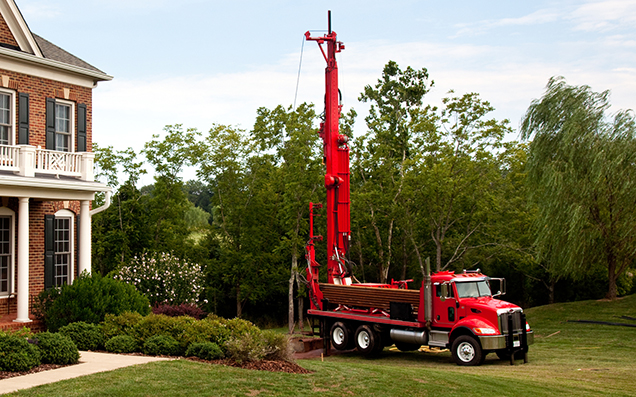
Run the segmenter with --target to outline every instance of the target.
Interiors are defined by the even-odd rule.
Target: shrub
[[[21,329],[17,330],[10,330],[8,331],[0,330],[0,336],[6,336],[10,335],[20,337],[24,339],[28,339],[33,337],[34,333],[27,327],[22,327]]]
[[[96,324],[102,322],[107,314],[120,314],[126,311],[137,312],[145,315],[151,311],[148,300],[133,287],[125,283],[106,277],[102,277],[98,274],[89,275],[84,272],[80,277],[76,278],[72,285],[64,285],[59,290],[59,294],[51,291],[44,291],[39,299],[48,302],[42,306],[44,311],[43,317],[48,329],[55,332],[61,327],[71,323],[81,321]]]
[[[78,363],[80,355],[77,347],[69,337],[59,333],[42,332],[34,337],[37,342],[37,346],[40,350],[42,363],[47,364],[58,364],[62,365]]]
[[[39,349],[33,344],[28,342],[27,339],[12,335],[2,335],[0,338],[0,371],[9,371],[14,372],[27,371],[34,367],[40,365],[41,354]]]
[[[144,318],[134,326],[131,332],[131,336],[135,337],[141,344],[151,337],[157,335],[169,335],[175,339],[179,339],[188,326],[198,321],[190,317],[185,316],[181,317],[170,317],[163,315],[158,315],[150,314]]]
[[[163,303],[165,304],[161,304],[153,306],[152,311],[155,314],[162,314],[170,317],[189,316],[194,318],[198,320],[202,319],[206,317],[206,313],[201,309],[194,304],[188,303],[177,305],[172,305]]]
[[[106,338],[109,339],[115,336],[124,335],[134,336],[134,332],[135,326],[145,318],[137,312],[125,312],[119,315],[107,314],[102,324],[102,330]]]
[[[132,336],[126,335],[117,335],[108,340],[105,344],[105,349],[110,352],[117,353],[132,353],[138,351],[138,344],[136,340]]]
[[[234,318],[229,320],[224,320],[226,326],[230,332],[232,337],[237,338],[249,333],[256,333],[260,332],[260,329],[250,322],[246,320],[238,318]]]
[[[143,350],[144,354],[151,355],[165,355],[172,356],[180,354],[179,344],[173,337],[166,335],[156,335],[151,337],[146,340],[143,346]]]
[[[73,341],[79,350],[97,350],[103,347],[105,337],[102,331],[101,326],[84,322],[75,322],[59,328],[59,332],[68,337]]]
[[[133,285],[148,298],[153,306],[159,303],[179,304],[186,303],[196,303],[203,290],[203,273],[199,264],[187,262],[169,253],[144,253],[139,257],[135,256],[130,263],[119,268],[115,275],[115,278]]]
[[[232,359],[238,363],[241,363],[245,361],[258,361],[263,359],[266,355],[268,351],[264,338],[259,333],[246,333],[240,336],[230,338],[226,343],[226,356]]]
[[[212,360],[224,358],[224,354],[222,350],[216,343],[210,342],[203,342],[201,343],[192,343],[188,348],[185,354],[186,357],[194,356],[206,360]]]
[[[225,346],[225,342],[230,338],[230,331],[221,321],[208,319],[204,319],[190,324],[184,329],[178,339],[182,348],[183,349],[192,343],[211,342],[215,343],[222,348]]]
[[[266,353],[264,358],[270,360],[278,360],[293,361],[293,352],[290,344],[289,343],[289,337],[285,334],[275,332],[268,330],[264,330],[261,334],[266,347]]]

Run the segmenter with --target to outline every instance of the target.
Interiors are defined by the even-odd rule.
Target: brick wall
[[[85,104],[87,108],[87,151],[92,151],[92,89],[75,85],[63,83],[51,80],[5,70],[0,67],[0,76],[9,76],[9,82],[5,88],[16,91],[15,100],[16,117],[14,121],[16,126],[18,121],[18,93],[29,93],[29,117],[30,124],[29,145],[46,147],[46,98],[54,98],[75,102],[75,139],[75,150],[77,150],[77,104]],[[17,128],[14,142],[17,142]],[[2,86],[2,79],[0,79],[0,86]]]
[[[12,46],[18,47],[18,44],[1,14],[0,17],[0,43],[7,44],[11,45]]]

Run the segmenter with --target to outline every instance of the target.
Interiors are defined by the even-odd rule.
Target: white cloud
[[[587,31],[606,31],[618,28],[625,27],[632,28],[636,20],[636,2],[629,0],[601,0],[599,1],[591,1],[579,7],[572,13],[571,18],[576,24],[576,29]]]
[[[472,36],[484,33],[494,28],[497,28],[511,26],[528,26],[539,25],[556,21],[560,19],[562,15],[561,11],[554,9],[541,9],[524,16],[513,18],[508,18],[488,20],[484,20],[473,23],[456,24],[455,26],[459,29],[453,37],[468,36]]]

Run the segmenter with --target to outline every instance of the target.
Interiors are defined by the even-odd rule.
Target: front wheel
[[[464,366],[476,366],[481,364],[485,356],[478,341],[473,336],[463,335],[454,340],[452,347],[452,356],[457,365]]]

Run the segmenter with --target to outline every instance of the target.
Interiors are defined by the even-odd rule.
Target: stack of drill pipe
[[[320,283],[320,289],[326,299],[328,299],[330,304],[340,304],[353,307],[372,308],[381,309],[389,313],[391,302],[396,302],[409,303],[413,305],[414,312],[416,313],[419,305],[420,295],[419,290],[394,289],[369,287],[348,286]]]

